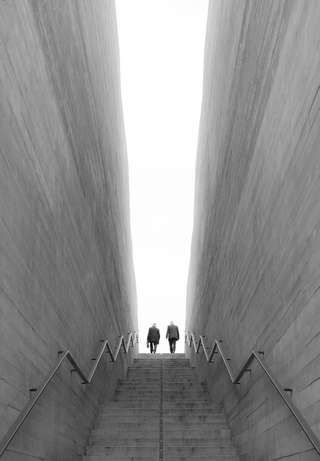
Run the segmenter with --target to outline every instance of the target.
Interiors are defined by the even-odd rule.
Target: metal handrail
[[[120,336],[119,343],[113,354],[108,338],[100,341],[102,344],[99,352],[96,358],[92,359],[95,362],[87,376],[81,369],[70,350],[58,351],[59,358],[57,362],[51,370],[38,389],[30,389],[30,391],[34,391],[34,395],[21,411],[17,418],[10,427],[0,443],[0,457],[3,455],[7,448],[14,438],[17,433],[48,386],[57,373],[64,361],[67,359],[72,366],[71,372],[77,373],[81,379],[83,384],[90,384],[92,381],[99,364],[105,351],[107,350],[110,356],[112,362],[116,362],[122,346],[123,347],[124,353],[127,354],[131,345],[132,348],[138,341],[138,334],[135,332],[128,332],[127,342],[125,342],[124,336]]]
[[[190,348],[193,344],[194,353],[198,354],[202,346],[207,363],[213,362],[214,355],[219,353],[222,359],[232,384],[239,384],[242,377],[246,372],[251,371],[248,367],[255,360],[256,360],[273,386],[280,396],[314,448],[320,456],[320,441],[315,433],[300,411],[287,396],[286,391],[293,391],[290,389],[284,389],[274,376],[271,371],[262,359],[264,352],[262,351],[252,351],[247,359],[240,368],[238,372],[235,375],[230,365],[230,359],[227,358],[222,348],[222,340],[215,340],[210,352],[208,352],[204,340],[204,336],[199,335],[199,339],[197,343],[194,333],[188,332],[185,336],[186,343]]]

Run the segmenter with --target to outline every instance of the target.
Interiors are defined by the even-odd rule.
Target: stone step
[[[129,366],[128,368],[128,372],[135,372],[139,373],[151,374],[160,373],[160,370],[163,370],[163,368],[161,368],[160,363],[149,366],[148,365],[142,366]]]
[[[147,372],[141,369],[129,369],[127,375],[127,379],[134,379],[138,380],[144,377],[150,379],[159,379],[160,377],[161,371],[157,369],[152,370]],[[176,370],[172,373],[168,371],[163,371],[162,376],[163,374],[163,378],[170,380],[173,380],[175,375],[180,378],[195,379],[195,383],[197,381],[194,376],[194,372],[187,369],[183,373],[182,371],[180,372]]]
[[[132,380],[128,379],[127,383],[119,383],[119,388],[123,387],[141,388],[140,387],[148,389],[159,389],[161,385],[160,381],[148,380],[144,378],[140,380]],[[193,387],[196,389],[200,389],[205,392],[206,392],[199,383],[194,383],[191,379],[187,379],[181,380],[176,379],[175,381],[163,381],[163,387],[171,389],[176,389],[186,387]]]
[[[186,378],[181,379],[177,377],[175,380],[163,380],[163,386],[170,387],[187,386],[185,385],[198,386],[201,384],[196,383],[190,378],[191,379],[184,377]]]
[[[159,440],[159,427],[144,428],[142,431],[140,428],[125,430],[122,428],[117,427],[112,429],[98,428],[93,430],[90,437],[90,442],[94,443],[99,440],[106,442],[112,440],[140,440],[142,437],[146,440]],[[194,441],[199,440],[201,441],[206,440],[230,441],[230,429],[212,428],[200,431],[195,428],[193,429],[181,429],[177,428],[176,430],[165,430],[164,428],[163,435],[164,441],[167,443],[178,440],[193,439]]]
[[[137,379],[138,379],[142,376],[144,376],[148,378],[152,378],[156,379],[157,378],[159,379],[161,372],[160,368],[154,368],[153,370],[149,369],[150,370],[146,370],[143,368],[128,368],[128,370],[127,377],[130,378],[131,376]]]
[[[114,444],[118,443],[123,446],[150,446],[148,445],[155,446],[159,443],[159,433],[153,437],[144,437],[143,433],[138,435],[140,436],[135,436],[131,437],[126,434],[120,434],[119,432],[119,436],[115,435],[106,439],[106,437],[94,437],[89,439],[91,445],[95,445],[110,446],[110,444]]]
[[[116,408],[130,408],[134,409],[137,408],[146,409],[146,408],[151,410],[154,409],[158,409],[159,411],[159,403],[150,405],[150,402],[149,404],[143,401],[136,402],[132,401],[127,402],[117,401],[112,401],[108,403],[108,407],[105,408],[111,408],[109,409]]]
[[[184,404],[187,403],[194,404],[198,402],[204,405],[214,405],[211,400],[202,395],[198,397],[194,395],[190,394],[191,395],[185,394],[179,395],[163,395],[163,399],[165,403],[173,404],[176,403],[180,403]],[[114,398],[109,402],[116,402],[120,400],[122,401],[129,400],[135,400],[140,402],[145,401],[152,402],[152,401],[156,402],[160,399],[160,395],[147,395],[143,399],[143,395],[137,394],[136,397],[131,393],[122,393],[114,396]]]
[[[202,451],[196,452],[187,452],[179,453],[165,454],[163,458],[167,461],[189,461],[193,460],[210,461],[238,461],[238,456],[234,451],[226,452],[221,451],[219,448],[211,448],[207,451],[201,452]]]
[[[132,365],[130,367],[153,367],[151,366],[157,367],[168,368],[172,367],[175,368],[186,367],[190,367],[190,361],[187,359],[181,359],[169,360],[164,363],[163,361],[162,365],[160,360],[153,360],[147,359],[145,360],[134,360]]]
[[[159,427],[159,415],[155,415],[154,417],[147,417],[131,416],[129,413],[118,417],[110,415],[99,416],[96,423],[96,428],[106,426],[113,424],[122,427],[132,426],[143,427],[146,425],[154,427]],[[209,425],[215,428],[218,424],[221,427],[226,427],[224,419],[215,417],[197,418],[189,417],[182,419],[177,416],[168,415],[163,418],[163,426],[170,428],[177,427],[182,428],[203,427]]]
[[[136,435],[138,439],[140,435],[151,437],[149,436],[156,434],[157,437],[159,437],[159,423],[157,424],[151,424],[142,428],[137,426],[129,426],[129,430],[124,431],[122,426],[109,426],[111,425],[101,426],[97,427],[92,430],[91,435],[93,437],[100,436],[98,437],[105,436],[107,439],[115,433],[119,433],[126,438],[135,438]]]
[[[179,375],[192,377],[196,381],[194,382],[199,382],[199,380],[196,369],[194,369],[190,367],[184,367],[178,369],[172,368],[162,369],[162,373],[164,377],[172,378],[175,374],[176,373]]]
[[[201,388],[191,387],[193,386],[186,387],[180,386],[176,386],[171,388],[169,387],[163,387],[163,395],[167,397],[178,395],[178,396],[185,395],[189,396],[193,395],[196,397],[205,397],[209,400],[209,394],[205,393]],[[160,395],[160,388],[145,388],[147,387],[142,388],[133,386],[120,386],[114,394],[125,393],[138,394],[153,395]]]
[[[109,429],[107,431],[104,429],[94,429],[91,434],[90,438],[90,442],[94,443],[97,441],[101,441],[106,442],[114,440],[138,440],[143,438],[145,440],[159,440],[159,427],[153,428],[143,430],[132,430],[124,431],[119,428]],[[175,438],[180,437],[180,433],[177,433]],[[193,438],[197,438],[197,434],[195,432]],[[213,434],[213,436],[218,436],[218,434]]]
[[[195,383],[193,379],[188,377],[177,376],[175,379],[164,379],[163,382],[163,386],[164,386],[172,388],[176,388],[179,386],[184,386],[189,385],[194,386],[196,387],[198,383]],[[202,389],[203,391],[205,390],[203,389]]]
[[[161,372],[162,369],[159,367],[129,367],[127,373],[128,375],[132,374],[132,375],[136,374],[138,376],[144,375],[145,376],[159,376]]]
[[[154,382],[160,383],[160,373],[154,374],[147,374],[143,373],[143,374],[136,373],[132,373],[132,377],[129,371],[127,378],[129,382],[136,382],[140,384],[143,382],[148,383],[156,383]]]
[[[189,368],[190,367],[173,368],[169,368],[165,369],[158,367],[145,367],[147,368],[141,367],[129,367],[128,370],[128,375],[131,374],[135,374],[138,376],[144,375],[147,376],[153,376],[160,375],[161,370],[164,376],[173,377],[175,374],[183,376],[195,376],[195,372],[194,370]]]
[[[189,368],[190,367],[184,367],[186,368],[174,369],[162,369],[164,377],[168,377],[171,378],[175,376],[175,375],[180,376],[184,376],[195,377],[195,371]]]
[[[139,377],[132,378],[132,380],[129,376],[127,381],[128,385],[133,386],[139,387],[141,386],[149,388],[158,387],[160,387],[161,384],[159,379],[157,379],[145,377],[137,378]],[[119,384],[120,386],[126,384],[122,382],[121,382]]]
[[[166,378],[164,376],[163,383],[165,385],[169,385],[186,384],[190,384],[194,385],[198,383],[195,383],[193,378],[189,376],[183,376],[179,375],[172,379]]]
[[[193,397],[188,398],[172,396],[165,398],[164,403],[168,405],[194,405],[198,404],[204,406],[210,405],[213,403],[203,398],[198,398]],[[158,403],[160,400],[160,396],[147,396],[144,399],[141,395],[135,396],[130,394],[128,395],[118,395],[109,403],[124,402],[129,402],[142,403],[144,402],[149,404]]]
[[[183,444],[176,441],[164,441],[163,449],[165,453],[172,455],[173,454],[181,454],[185,453],[192,454],[202,454],[206,455],[211,454],[213,450],[221,452],[219,453],[235,454],[236,452],[230,441],[231,440],[222,439],[221,441],[217,440],[205,439],[200,444],[199,440],[188,444],[184,442]]]
[[[191,373],[195,373],[195,368],[192,368],[188,363],[184,363],[182,366],[176,365],[178,366],[174,366],[174,364],[171,366],[163,366],[162,369],[165,372],[171,373],[175,371],[187,372]]]
[[[190,399],[191,398],[205,400],[207,401],[210,400],[209,396],[197,391],[189,390],[190,391],[185,390],[165,391],[164,389],[163,394],[163,398],[166,399],[182,398],[186,398]]]
[[[118,446],[100,445],[98,446],[89,446],[87,449],[87,455],[100,455],[125,456],[139,456],[146,457],[152,455],[158,455],[159,451],[159,446]],[[174,446],[172,447],[164,446],[164,456],[183,456],[187,455],[196,459],[202,456],[208,456],[214,453],[227,456],[235,456],[236,452],[233,447],[214,444],[199,447],[178,447]]]
[[[160,376],[161,372],[165,376],[171,379],[176,373],[179,376],[187,377],[191,377],[195,378],[195,371],[191,369],[186,367],[182,369],[166,369],[155,368],[145,369],[141,367],[135,368],[130,367],[132,368],[128,368],[127,377],[131,376],[133,377],[137,376],[138,377],[142,376],[153,377]]]
[[[105,454],[101,454],[93,454],[84,456],[82,460],[93,461],[148,461],[152,460],[159,461],[159,453],[145,455],[145,456],[133,453],[130,455],[123,455]],[[237,455],[227,454],[217,452],[210,455],[195,455],[191,454],[183,455],[165,455],[165,461],[187,461],[191,460],[212,461],[234,461],[239,459],[235,456]]]
[[[102,446],[92,446],[87,448],[87,455],[107,455],[116,457],[133,456],[137,456],[146,457],[156,455],[158,456],[159,452],[159,445],[147,446],[139,446],[141,447],[133,446],[106,446],[100,445]]]
[[[214,411],[214,408],[210,408],[210,403],[202,400],[187,400],[170,399],[163,402],[163,411],[172,410],[177,410],[185,408],[190,410],[195,409],[204,409],[208,408],[208,410]],[[109,408],[115,407],[116,404],[123,408],[127,406],[143,408],[145,406],[149,408],[159,408],[160,404],[160,398],[152,399],[144,399],[125,397],[120,397],[120,398],[113,400],[109,403]]]
[[[126,390],[118,389],[118,391],[114,394],[115,396],[116,397],[124,395],[133,396],[139,396],[141,399],[144,395],[144,397],[149,398],[154,398],[158,397],[159,398],[161,394],[160,391],[151,391],[139,392],[132,390]]]
[[[141,385],[137,385],[129,383],[125,385],[121,385],[117,388],[116,392],[130,391],[138,393],[144,393],[142,392],[151,393],[158,393],[159,395],[161,388],[160,383],[155,386],[155,385],[146,386],[142,384]],[[190,389],[192,389],[191,386]]]
[[[171,431],[173,432],[177,429],[182,430],[180,429],[187,430],[192,430],[196,429],[201,432],[210,429],[225,429],[230,430],[224,421],[219,420],[211,421],[209,425],[207,422],[198,422],[190,423],[189,420],[183,421],[185,422],[173,421],[174,420],[169,421],[165,419],[163,422],[163,426],[164,430]]]
[[[127,421],[142,421],[140,422],[149,421],[154,421],[155,419],[159,419],[159,410],[154,413],[150,411],[147,415],[145,412],[139,416],[139,411],[132,411],[127,411],[114,413],[106,411],[100,413],[96,421],[104,420],[105,422],[110,421],[114,421],[116,422],[124,420]],[[132,409],[135,410],[140,410],[138,409]]]
[[[197,379],[194,371],[190,366],[188,359],[161,360],[153,358],[137,359],[130,368],[126,379],[119,381],[113,400],[106,403],[102,408],[90,437],[90,444],[87,448],[87,454],[83,459],[89,461],[144,461],[159,460],[160,428],[160,407],[162,403],[163,460],[168,461],[234,461],[238,460],[235,450],[232,446],[230,432],[220,407],[212,402],[206,389]]]
[[[145,418],[149,417],[150,418],[159,417],[159,411],[160,407],[159,404],[156,408],[150,407],[144,408],[138,407],[134,407],[130,404],[128,407],[124,406],[120,407],[118,404],[114,406],[107,406],[103,408],[100,412],[99,416],[103,417],[105,416],[118,417],[129,416],[141,418]]]
[[[145,394],[145,398],[142,394],[136,394],[132,393],[122,392],[121,393],[117,393],[114,397],[112,401],[113,402],[121,400],[123,401],[126,400],[146,401],[150,402],[151,401],[156,401],[160,400],[160,394]],[[169,400],[171,401],[174,397],[173,398]]]
[[[83,457],[82,459],[88,461],[158,461],[159,459],[159,454],[151,456],[150,455],[146,456],[125,456],[103,455],[88,455]]]
[[[121,395],[136,396],[150,398],[160,397],[161,394],[160,391],[143,391],[139,392],[134,390],[127,390],[119,389],[115,394],[115,396],[123,396]]]
[[[119,430],[125,432],[131,432],[135,430],[139,431],[143,433],[151,430],[159,433],[159,421],[146,421],[142,423],[135,421],[128,421],[122,420],[124,421],[118,421],[113,425]],[[106,427],[111,427],[109,421],[107,426],[105,421],[101,421],[95,425],[94,430],[102,430],[107,431]]]
[[[211,460],[222,459],[234,459],[238,460],[236,451],[232,448],[211,447],[201,448],[194,447],[188,450],[180,451],[171,450],[169,451],[165,449],[163,453],[163,459],[167,460],[170,459],[196,460],[205,459]]]
[[[89,444],[93,446],[108,446],[116,442],[120,442],[122,446],[147,446],[148,441],[154,447],[159,441],[159,431],[154,437],[147,435],[145,436],[141,434],[133,434],[131,438],[129,434],[112,434],[107,438],[104,436],[98,436],[90,437]],[[163,440],[164,447],[178,447],[181,442],[180,449],[182,444],[191,449],[211,446],[210,443],[216,442],[216,447],[222,448],[221,447],[224,442],[227,448],[232,448],[230,441],[230,437],[227,436],[223,437],[218,434],[206,438],[202,437],[196,437],[195,434],[191,434],[183,438],[179,435],[175,438]],[[190,442],[189,446],[186,442]]]
[[[210,455],[200,456],[198,455],[194,456],[189,454],[185,456],[165,456],[165,460],[168,461],[189,461],[193,460],[206,461],[238,461],[239,458],[235,455],[227,455],[219,453],[213,453]],[[131,458],[126,458],[129,459]]]
[[[170,425],[174,425],[181,424],[187,427],[192,425],[196,425],[200,428],[200,425],[217,424],[225,424],[225,418],[222,416],[220,417],[216,415],[200,415],[196,416],[188,414],[182,417],[181,415],[173,415],[169,413],[163,416],[163,424]]]
[[[190,363],[189,359],[183,359],[167,360],[161,364],[161,360],[153,360],[149,358],[150,359],[142,360],[134,360],[131,366],[132,367],[137,367],[142,366],[149,367],[156,366],[165,368],[170,367],[180,367],[189,366],[190,368]]]
[[[208,412],[203,408],[193,408],[191,412],[189,408],[170,409],[163,412],[164,420],[169,418],[174,421],[179,420],[187,422],[187,421],[191,421],[191,417],[195,421],[200,421],[198,420],[206,421],[219,419],[225,421],[225,417],[220,413],[212,410]],[[131,406],[127,407],[120,407],[117,406],[113,407],[106,407],[101,411],[99,416],[102,417],[120,418],[124,417],[151,418],[159,417],[159,408],[135,408]]]
[[[169,387],[163,388],[163,395],[169,398],[171,396],[184,396],[184,395],[188,396],[203,397],[207,400],[211,400],[210,399],[209,395],[201,390],[201,388],[185,387],[179,387],[175,386],[174,388],[170,389]],[[133,386],[128,386],[124,387],[120,386],[116,391],[115,395],[119,395],[125,393],[137,395],[149,395],[160,396],[160,385],[159,389],[155,388],[136,388]]]
[[[166,440],[175,440],[179,438],[185,439],[190,437],[193,439],[212,439],[219,438],[219,440],[225,438],[230,438],[230,429],[226,428],[215,427],[211,427],[206,429],[200,430],[195,427],[191,428],[176,428],[175,430],[166,428],[163,429],[163,435]]]
[[[210,397],[197,391],[193,392],[194,391],[186,391],[184,390],[170,393],[172,392],[167,390],[162,393],[163,399],[170,401],[174,399],[185,400],[199,400],[216,404],[212,401]],[[135,396],[139,399],[146,398],[160,398],[161,395],[160,392],[146,392],[148,391],[142,392],[136,392],[132,390],[124,390],[120,389],[114,394],[114,398],[121,398],[127,396],[131,398]]]
[[[209,411],[214,411],[215,409],[211,402],[202,401],[198,402],[193,402],[183,401],[169,402],[165,401],[167,402],[163,402],[163,406],[164,410],[169,409],[179,409],[177,408],[193,410],[194,409],[206,409]]]
[[[185,438],[179,438],[167,440],[164,439],[163,443],[165,448],[173,448],[181,450],[189,450],[190,448],[195,449],[206,447],[223,448],[233,449],[230,438],[220,438],[222,439],[214,438],[209,438],[205,437],[201,438],[199,437],[195,438],[191,437]]]
[[[187,387],[180,387],[176,386],[171,389],[169,387],[163,388],[163,395],[167,397],[174,396],[181,396],[185,395],[190,396],[194,395],[196,397],[205,397],[206,399],[210,399],[209,394],[205,393],[201,388]],[[142,394],[149,395],[160,395],[160,386],[157,388],[136,388],[133,386],[124,387],[120,386],[115,393],[116,395],[122,393],[128,393],[140,395]]]
[[[160,369],[156,369],[156,368],[146,370],[142,368],[129,368],[128,371],[127,376],[129,379],[131,375],[136,378],[140,378],[141,376],[150,377],[148,378],[155,377],[159,377],[161,372]]]
[[[185,407],[175,408],[169,408],[163,412],[166,414],[170,411],[174,412],[169,414],[181,414],[181,416],[183,416],[187,414],[190,415],[190,414],[199,415],[197,414],[203,415],[207,414],[208,415],[217,414],[221,415],[224,413],[221,413],[220,409],[221,408],[214,404],[211,404],[209,408],[209,406],[202,406],[199,408],[196,407],[192,409],[192,413],[189,408]]]
[[[131,385],[132,386],[139,387],[141,386],[151,388],[157,388],[161,386],[160,380],[156,379],[149,378],[145,377],[141,377],[141,379],[137,379],[137,377],[134,379],[130,379],[130,377],[129,376],[127,383]],[[120,383],[120,386],[124,384],[125,383]]]
[[[178,374],[177,375],[169,376],[164,375],[163,378],[163,383],[165,384],[169,384],[173,385],[177,383],[181,383],[182,384],[187,382],[192,384],[193,385],[197,384],[197,381],[190,375],[184,374],[186,375]]]
[[[113,414],[106,412],[100,413],[97,419],[98,423],[110,424],[110,422],[114,421],[114,423],[128,422],[131,423],[143,424],[147,423],[150,424],[155,421],[159,421],[160,417],[159,416],[159,409],[156,413],[152,413],[139,415],[138,413],[134,413],[129,411],[128,412],[124,412],[117,414]],[[177,420],[172,419],[167,421],[168,423],[170,422],[174,424]]]
[[[225,421],[225,417],[222,413],[214,411],[215,410],[206,412],[204,408],[194,408],[191,412],[190,409],[181,408],[177,409],[163,411],[163,419],[166,421],[170,421],[174,422],[179,421],[183,422],[185,425],[189,421],[193,421],[196,423],[211,421]]]
[[[156,371],[152,373],[147,373],[137,370],[133,371],[129,370],[127,376],[128,381],[134,380],[139,381],[143,380],[156,381],[160,382],[160,370]]]
[[[160,383],[145,386],[142,382],[141,385],[139,385],[135,383],[128,383],[128,385],[119,385],[117,389],[116,388],[116,393],[125,391],[138,392],[142,393],[144,391],[149,394],[152,393],[160,395],[161,387]]]
[[[128,377],[128,382],[127,380],[126,384],[132,387],[140,388],[140,386],[148,388],[157,388],[161,386],[160,380],[149,379],[141,377],[143,378],[139,379],[129,379]],[[120,382],[119,385],[119,387],[125,384],[126,383]]]
[[[187,426],[196,424],[197,425],[202,424],[206,425],[211,424],[223,424],[227,427],[224,417],[217,417],[214,413],[210,416],[206,415],[197,415],[196,417],[187,413],[184,415],[167,413],[163,415],[163,423],[168,425],[171,424]]]
[[[121,440],[110,440],[92,445],[88,445],[86,451],[89,454],[112,453],[116,454],[123,453],[132,453],[134,452],[144,454],[149,452],[153,454],[153,451],[159,451],[159,439],[155,440],[157,441],[139,439],[140,440],[129,440],[125,443]]]
[[[137,455],[133,454],[129,455],[99,454],[87,455],[82,459],[89,461],[159,461],[159,453],[152,455],[150,454],[145,456]],[[239,459],[235,456],[237,455],[218,453],[213,453],[209,455],[196,455],[190,454],[184,455],[173,455],[171,456],[165,455],[165,461],[187,461],[191,460],[208,461],[234,461]]]

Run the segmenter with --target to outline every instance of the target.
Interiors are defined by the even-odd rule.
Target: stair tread
[[[155,356],[144,355],[134,360],[128,371],[127,378],[119,381],[114,397],[103,405],[90,436],[89,443],[83,461],[151,461],[159,459],[159,450],[161,444],[166,461],[235,461],[239,460],[231,440],[230,431],[220,407],[211,401],[205,387],[198,381],[188,359],[182,356],[171,359],[172,355]],[[162,440],[160,442],[160,417]]]

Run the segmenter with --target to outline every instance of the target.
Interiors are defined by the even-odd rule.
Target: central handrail
[[[209,353],[204,341],[204,336],[200,335],[197,343],[194,333],[188,332],[185,336],[186,343],[189,347],[193,346],[194,351],[197,355],[200,351],[201,346],[202,348],[207,362],[212,364],[214,355],[219,353],[227,371],[232,384],[239,384],[242,377],[246,372],[251,371],[248,367],[255,359],[269,380],[284,402],[314,448],[320,456],[320,441],[315,433],[300,411],[289,398],[285,392],[292,389],[283,389],[283,388],[273,375],[271,371],[262,359],[264,352],[252,350],[247,360],[246,360],[235,375],[230,365],[230,359],[226,357],[222,347],[222,340],[215,340]]]
[[[119,343],[113,354],[108,338],[100,341],[102,344],[99,352],[96,358],[92,359],[94,363],[87,377],[83,371],[70,350],[62,350],[58,351],[59,358],[56,364],[52,368],[38,389],[29,389],[35,393],[30,400],[21,411],[17,418],[10,427],[0,443],[0,457],[2,456],[27,418],[38,401],[50,383],[57,373],[64,361],[67,360],[72,366],[71,372],[76,372],[81,379],[83,384],[90,384],[92,381],[98,366],[106,349],[108,352],[112,362],[116,362],[122,346],[123,347],[124,353],[127,354],[131,345],[132,349],[138,341],[138,334],[135,332],[128,332],[128,337],[126,343],[123,334],[119,339]]]

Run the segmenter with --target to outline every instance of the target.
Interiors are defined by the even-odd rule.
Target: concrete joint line
[[[163,360],[161,360],[160,375],[160,408],[159,429],[159,461],[163,461],[164,457],[163,456]]]

